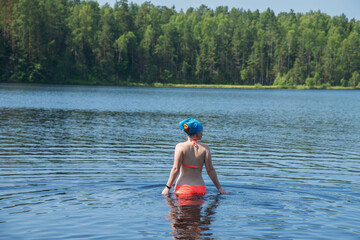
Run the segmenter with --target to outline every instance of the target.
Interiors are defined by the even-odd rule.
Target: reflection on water
[[[3,239],[167,239],[171,238],[218,239],[359,239],[360,231],[357,217],[360,213],[360,95],[358,91],[281,91],[221,89],[192,89],[97,87],[0,84],[0,232]],[[210,179],[203,173],[208,192],[204,197],[187,201],[174,197],[166,198],[160,195],[172,166],[174,146],[187,137],[178,130],[178,122],[187,117],[197,117],[204,125],[203,142],[210,146],[214,165],[221,183],[231,194],[219,196]]]
[[[198,239],[205,236],[209,238],[213,235],[210,231],[210,226],[216,212],[215,210],[218,205],[219,199],[219,194],[215,198],[211,199],[204,199],[204,196],[186,196],[188,197],[167,196],[167,201],[169,208],[169,218],[173,230],[172,233],[174,239]]]

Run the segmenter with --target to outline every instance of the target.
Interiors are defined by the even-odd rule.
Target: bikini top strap
[[[200,143],[200,140],[195,139],[197,138],[193,138],[189,140],[194,143],[193,144],[195,147],[196,143]]]
[[[191,168],[202,169],[202,166],[195,166],[182,164],[180,165],[182,166]]]

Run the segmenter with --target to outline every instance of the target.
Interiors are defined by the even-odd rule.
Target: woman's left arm
[[[180,171],[180,167],[182,162],[183,156],[183,152],[180,144],[178,144],[175,149],[174,157],[174,161],[173,165],[169,178],[165,187],[161,194],[164,195],[166,195],[170,193],[170,190]],[[166,187],[169,186],[170,188]]]

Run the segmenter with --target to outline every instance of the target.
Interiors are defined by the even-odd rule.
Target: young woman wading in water
[[[209,147],[207,145],[200,142],[203,135],[203,127],[200,122],[193,118],[189,118],[179,123],[179,127],[187,133],[187,141],[176,145],[174,156],[174,163],[166,186],[162,192],[163,195],[169,194],[170,190],[178,175],[180,172],[180,175],[175,185],[174,193],[178,195],[204,195],[206,192],[206,186],[201,174],[204,163],[209,176],[218,190],[222,194],[227,193],[220,185],[216,172],[212,164],[211,156]]]

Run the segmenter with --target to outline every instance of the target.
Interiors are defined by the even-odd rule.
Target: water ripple
[[[164,239],[189,236],[188,228],[198,233],[198,237],[204,239],[242,238],[250,239],[357,239],[360,233],[356,216],[360,214],[360,145],[359,105],[359,95],[353,92],[313,91],[253,91],[245,90],[123,88],[111,87],[98,88],[73,86],[69,87],[56,86],[2,85],[0,93],[6,101],[0,103],[0,209],[2,213],[0,224],[4,239],[101,239]],[[203,142],[211,146],[213,162],[222,185],[231,194],[224,196],[217,195],[217,191],[204,171],[204,178],[207,184],[207,196],[184,206],[182,201],[172,196],[168,199],[160,195],[172,165],[174,146],[186,137],[178,130],[177,121],[195,115],[205,124]],[[92,105],[85,99],[90,99],[101,104]]]

